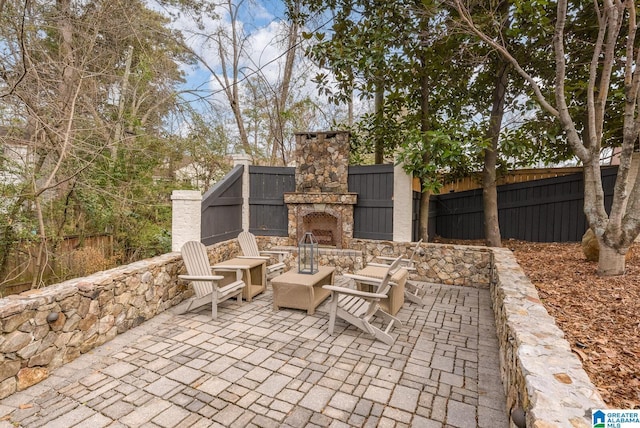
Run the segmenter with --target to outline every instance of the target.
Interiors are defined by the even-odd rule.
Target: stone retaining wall
[[[490,283],[491,261],[492,261],[491,250],[485,247],[477,247],[442,244],[421,244],[421,254],[417,256],[415,264],[417,271],[409,277],[417,280],[442,284],[488,288]],[[352,249],[357,249],[367,255],[365,263],[374,261],[377,256],[397,257],[401,255],[407,259],[411,256],[415,243],[408,243],[354,239]]]
[[[590,427],[590,409],[606,407],[555,323],[541,304],[536,289],[524,274],[509,249],[433,244],[423,244],[424,253],[417,258],[417,273],[411,274],[414,280],[466,286],[490,287],[500,349],[502,378],[507,397],[507,412],[520,407],[524,410],[528,427]],[[193,294],[176,278],[183,268],[179,252],[165,255],[0,300],[0,399],[33,385],[47,377],[50,371],[188,298]],[[355,239],[352,250],[323,250],[320,264],[333,264],[341,272],[353,272],[377,256],[410,256],[413,244]],[[237,241],[231,240],[208,247],[212,263],[231,258],[239,253]],[[286,238],[258,237],[261,248],[287,247],[293,251],[287,262],[291,268],[297,268],[295,249]]]
[[[580,427],[591,428],[591,409],[607,408],[584,370],[580,361],[572,351],[562,332],[542,304],[535,288],[518,264],[512,252],[507,249],[493,249],[493,280],[490,288],[500,349],[502,380],[505,387],[508,409],[524,409],[527,427]]]
[[[174,252],[95,274],[0,299],[0,399],[44,380],[51,371],[147,320],[179,303],[193,294],[182,281],[178,281],[177,275],[184,269],[180,253]],[[235,240],[209,247],[210,257],[213,263],[227,259],[238,253],[239,248]]]

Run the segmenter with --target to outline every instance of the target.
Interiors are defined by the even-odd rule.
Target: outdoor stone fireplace
[[[296,133],[296,170],[295,174],[296,192],[285,193],[284,200],[288,208],[288,234],[290,239],[298,242],[306,232],[312,232],[321,245],[339,248],[349,248],[353,233],[353,208],[357,200],[357,194],[348,192],[349,138],[349,133],[345,131],[337,132]]]

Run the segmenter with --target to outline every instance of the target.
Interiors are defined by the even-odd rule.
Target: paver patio
[[[505,400],[498,367],[498,348],[488,290],[468,287],[422,284],[427,290],[424,307],[406,302],[398,315],[404,324],[394,345],[389,347],[339,320],[334,337],[327,334],[327,302],[320,306],[313,316],[299,310],[272,310],[272,289],[241,305],[229,300],[221,304],[217,321],[210,320],[210,307],[182,315],[165,312],[56,370],[45,381],[0,401],[0,427],[221,427],[328,427],[508,427]]]

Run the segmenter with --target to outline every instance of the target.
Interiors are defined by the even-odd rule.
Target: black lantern
[[[298,247],[299,254],[298,261],[298,269],[299,273],[308,274],[314,274],[318,272],[319,252],[318,241],[311,232],[306,232],[303,237],[299,242]]]

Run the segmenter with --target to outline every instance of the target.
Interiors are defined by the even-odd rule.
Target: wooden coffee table
[[[273,309],[277,310],[282,307],[306,310],[309,315],[314,314],[316,308],[330,295],[330,291],[323,289],[323,285],[333,284],[335,267],[320,266],[318,272],[314,274],[301,274],[297,270],[293,269],[273,278],[271,282],[273,289]]]

